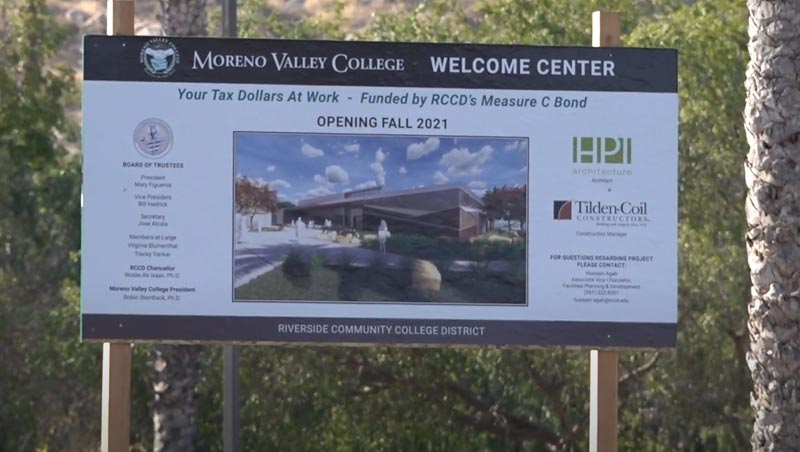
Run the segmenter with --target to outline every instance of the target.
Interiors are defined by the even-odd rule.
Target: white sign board
[[[90,36],[85,39],[82,288],[82,337],[87,340],[435,344],[674,347],[677,321],[677,52],[670,50],[168,38]]]

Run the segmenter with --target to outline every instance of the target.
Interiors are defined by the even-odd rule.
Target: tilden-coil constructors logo
[[[572,201],[554,201],[554,209],[553,218],[557,220],[572,220]]]
[[[555,220],[573,220],[584,223],[593,223],[598,226],[646,226],[650,221],[647,201],[625,201],[609,203],[601,201],[577,200],[569,201],[554,201],[554,212],[553,216]]]
[[[155,78],[164,78],[168,77],[174,73],[180,60],[180,55],[174,44],[166,38],[153,38],[146,42],[140,53],[140,62],[144,65],[144,69],[147,74]]]

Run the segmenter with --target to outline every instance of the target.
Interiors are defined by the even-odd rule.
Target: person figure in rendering
[[[297,220],[295,220],[295,230],[296,240],[299,244],[300,226],[302,220],[299,216]]]
[[[378,233],[379,251],[386,254],[386,241],[391,235],[387,225],[386,221],[382,219],[380,225],[378,229]]]

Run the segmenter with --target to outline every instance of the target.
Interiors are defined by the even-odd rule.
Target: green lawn
[[[309,276],[293,277],[288,275],[279,267],[236,289],[235,296],[237,300],[312,300],[335,301],[389,301],[452,303],[510,303],[521,304],[525,303],[524,279],[511,278],[507,275],[483,274],[476,272],[444,273],[440,291],[417,290],[411,287],[410,270],[404,270],[380,268],[362,268],[327,266],[312,266]]]

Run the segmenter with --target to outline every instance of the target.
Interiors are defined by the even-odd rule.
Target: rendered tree
[[[506,205],[507,205],[511,219],[519,221],[520,225],[520,228],[524,229],[525,225],[527,210],[527,185],[509,187]]]
[[[235,210],[237,213],[249,215],[249,222],[252,226],[253,217],[258,213],[271,212],[275,211],[278,207],[278,201],[276,192],[271,189],[268,184],[260,185],[256,183],[248,178],[240,178],[236,180],[235,195]]]
[[[504,218],[507,222],[507,227],[509,234],[511,231],[511,221],[515,220],[520,222],[521,227],[524,227],[524,223],[526,218],[526,186],[516,187],[501,186],[503,187],[494,187],[486,192],[483,197],[484,207],[490,218],[490,226],[493,230],[496,218]]]
[[[750,58],[745,85],[747,94],[744,120],[749,149],[744,171],[748,190],[746,205],[748,259],[752,284],[749,312],[750,351],[746,354],[753,381],[751,404],[755,418],[751,444],[755,451],[800,451],[800,344],[800,188],[800,91],[797,62],[800,57],[800,1],[749,0],[748,4],[749,16],[749,47]]]
[[[194,450],[197,434],[197,387],[199,383],[203,347],[196,345],[178,345],[161,344],[153,346],[153,367],[155,371],[153,386],[155,396],[153,407],[154,441],[153,448],[154,452]],[[165,34],[169,36],[207,36],[206,0],[160,0],[163,12],[162,23]]]
[[[482,200],[484,204],[484,208],[489,218],[490,225],[490,229],[494,229],[496,218],[502,214],[502,201],[498,187],[494,187],[489,190],[483,195]]]

